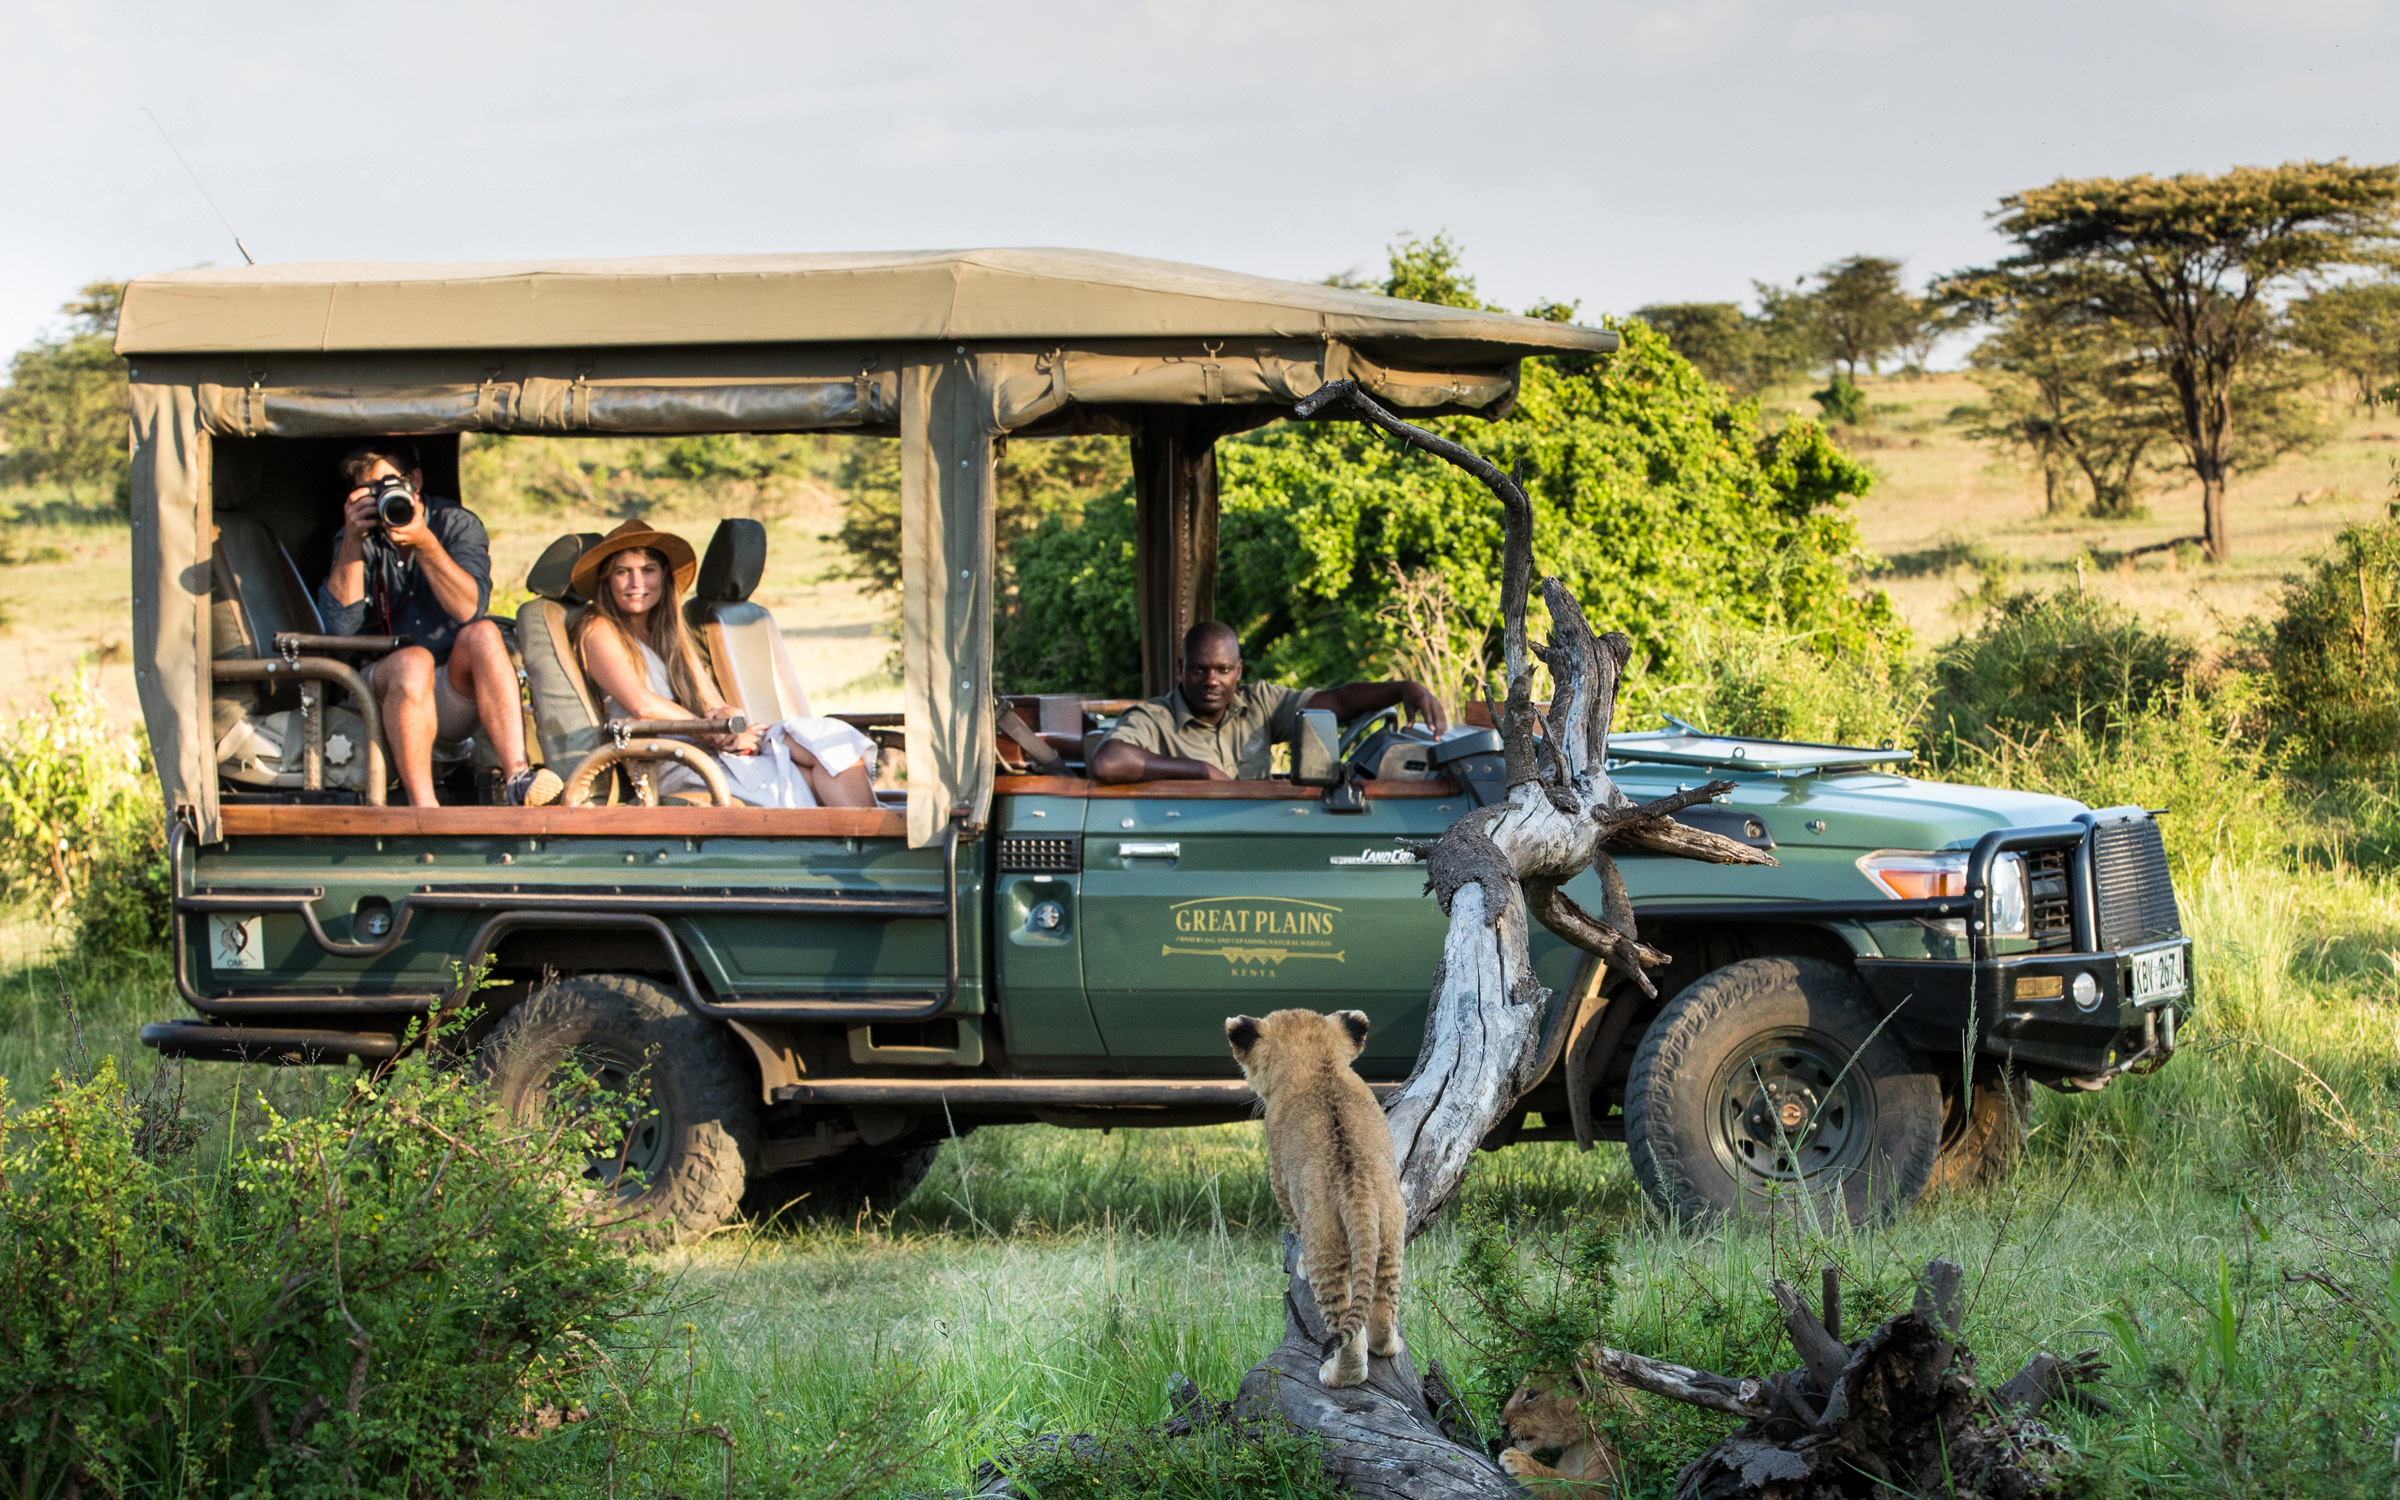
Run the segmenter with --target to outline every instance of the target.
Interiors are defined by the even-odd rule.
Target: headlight
[[[2028,897],[2026,877],[2022,855],[2011,853],[1998,857],[1992,868],[1989,910],[1993,935],[2022,937],[2027,934]]]
[[[1880,851],[1861,857],[1856,866],[1889,895],[1902,900],[1964,896],[1968,853],[1964,851],[1928,852]]]
[[[1965,896],[1969,853],[1965,851],[1879,851],[1860,858],[1856,866],[1890,896],[1902,900]],[[2028,899],[2023,857],[2014,853],[2003,855],[1994,862],[1989,905],[1993,936],[2022,936],[2027,934]]]

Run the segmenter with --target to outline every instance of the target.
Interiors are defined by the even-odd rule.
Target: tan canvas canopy
[[[1609,332],[1089,250],[996,250],[459,264],[316,263],[170,272],[129,284],[116,343],[131,367],[137,667],[143,706],[169,802],[209,842],[219,836],[209,712],[209,552],[213,510],[245,479],[211,460],[218,440],[516,432],[522,434],[848,430],[902,439],[903,634],[912,844],[929,844],[953,818],[980,826],[990,799],[993,753],[991,656],[994,440],[1108,429],[1134,437],[1145,675],[1162,691],[1181,630],[1212,612],[1216,545],[1215,437],[1278,417],[1328,379],[1355,378],[1386,403],[1413,413],[1505,414],[1523,356],[1615,348]]]

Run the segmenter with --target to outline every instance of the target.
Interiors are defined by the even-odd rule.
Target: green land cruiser
[[[1405,844],[1504,794],[1498,738],[1471,723],[1435,740],[1384,717],[1356,725],[1299,780],[1100,786],[1079,773],[1119,704],[1081,696],[999,698],[992,679],[993,457],[1000,442],[1105,430],[1133,439],[1145,679],[1163,692],[1183,629],[1211,613],[1216,562],[1215,439],[1281,417],[1324,382],[1347,377],[1403,415],[1505,414],[1523,357],[1612,350],[1608,332],[1105,254],[996,250],[492,265],[306,265],[171,272],[131,283],[117,341],[131,368],[137,681],[171,816],[175,985],[194,1015],[143,1031],[166,1056],[321,1063],[391,1058],[469,970],[488,965],[479,1058],[512,1108],[534,1109],[567,1059],[649,1087],[618,1190],[654,1240],[705,1230],[752,1202],[896,1203],[951,1134],[1005,1121],[1105,1127],[1234,1121],[1252,1107],[1223,1041],[1226,1015],[1290,1005],[1363,1009],[1374,1021],[1360,1070],[1393,1086],[1411,1070],[1446,924]],[[2145,811],[1907,778],[1901,752],[1726,739],[1679,728],[1614,738],[1612,774],[1639,799],[1722,777],[1734,790],[1682,817],[1775,854],[1772,867],[1623,858],[1644,941],[1673,955],[1652,999],[1536,927],[1537,966],[1552,991],[1546,1075],[1488,1141],[1626,1141],[1645,1187],[1671,1211],[1707,1215],[1807,1187],[1876,1213],[2008,1159],[2031,1082],[2088,1090],[2168,1057],[2192,973],[2157,826]],[[576,536],[543,555],[513,625],[531,741],[570,786],[562,806],[495,806],[471,760],[448,769],[443,807],[390,807],[377,713],[357,670],[394,639],[327,636],[310,596],[336,531],[333,460],[363,436],[416,437],[432,492],[457,495],[459,433],[670,434],[795,431],[896,435],[902,448],[904,714],[852,717],[905,759],[905,792],[865,810],[661,803],[651,768],[682,751],[658,726],[605,723],[565,644]],[[735,518],[711,537],[687,613],[725,697],[758,722],[807,711],[776,620],[750,598],[768,568],[763,527]]]

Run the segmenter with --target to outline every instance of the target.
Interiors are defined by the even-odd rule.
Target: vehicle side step
[[[399,1037],[389,1032],[355,1032],[220,1025],[189,1021],[149,1023],[140,1029],[140,1040],[164,1057],[211,1061],[317,1063],[352,1057],[371,1062],[392,1059],[399,1050]]]
[[[1245,1108],[1257,1102],[1248,1084],[1238,1080],[1192,1079],[1003,1079],[977,1078],[839,1078],[784,1085],[774,1091],[775,1102],[851,1106],[931,1106],[947,1101],[983,1105],[1100,1108]],[[1400,1083],[1370,1083],[1380,1102],[1400,1091]]]

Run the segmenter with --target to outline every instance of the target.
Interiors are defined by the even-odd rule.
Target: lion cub
[[[1527,1487],[1547,1500],[1606,1500],[1623,1478],[1622,1459],[1601,1430],[1594,1409],[1599,1406],[1630,1407],[1623,1391],[1580,1369],[1567,1376],[1548,1370],[1529,1372],[1504,1404],[1500,1423],[1509,1445],[1500,1455],[1501,1466],[1514,1478],[1556,1481]],[[1557,1450],[1556,1466],[1543,1465],[1533,1457],[1534,1450]]]
[[[1301,1270],[1328,1322],[1329,1335],[1319,1377],[1328,1388],[1362,1384],[1368,1376],[1368,1353],[1391,1358],[1404,1350],[1394,1301],[1401,1276],[1405,1225],[1390,1131],[1374,1095],[1351,1067],[1369,1031],[1368,1017],[1357,1010],[1324,1015],[1289,1008],[1262,1018],[1235,1015],[1225,1022],[1232,1053],[1263,1105],[1271,1180],[1278,1203],[1300,1240]]]

